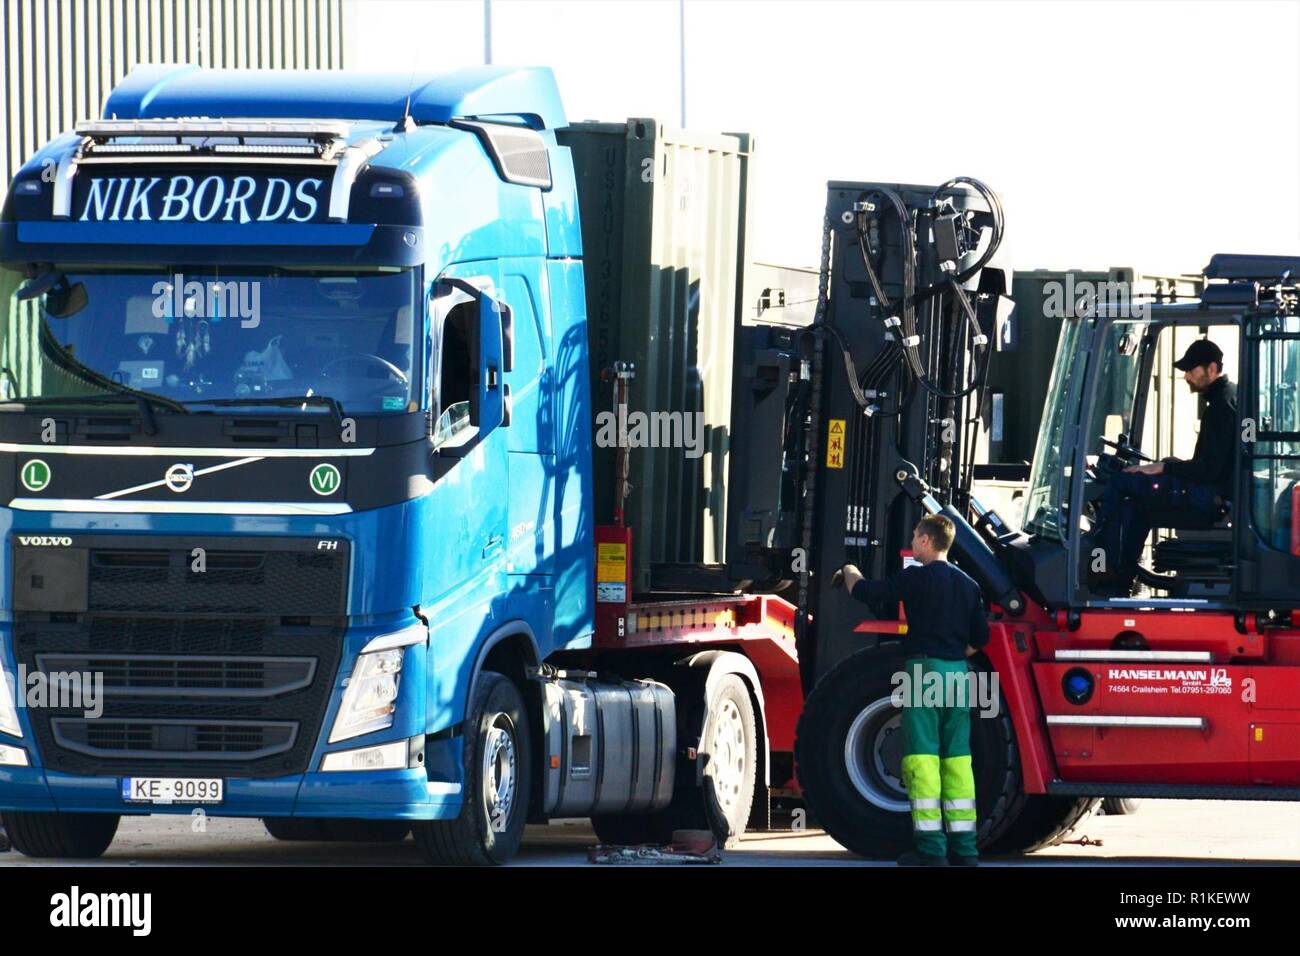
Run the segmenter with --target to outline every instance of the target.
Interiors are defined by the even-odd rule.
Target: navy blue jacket
[[[852,597],[867,603],[903,603],[909,629],[903,646],[906,653],[949,660],[965,660],[967,646],[982,648],[989,640],[988,622],[979,586],[966,574],[946,561],[936,560],[927,565],[914,565],[882,580],[862,580],[853,588]]]

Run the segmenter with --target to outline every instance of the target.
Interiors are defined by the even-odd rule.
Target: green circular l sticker
[[[24,487],[29,491],[38,492],[43,490],[48,486],[51,475],[50,468],[43,460],[33,459],[23,465],[20,472],[20,479]]]
[[[309,478],[309,483],[312,491],[318,495],[327,496],[337,491],[341,484],[341,476],[339,471],[333,464],[323,463],[316,466],[311,472]]]

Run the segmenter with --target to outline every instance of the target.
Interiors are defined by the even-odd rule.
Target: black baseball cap
[[[1215,343],[1207,339],[1197,339],[1189,345],[1182,358],[1174,363],[1174,367],[1181,371],[1188,371],[1194,368],[1207,365],[1212,362],[1217,363],[1222,369],[1223,361],[1223,352]]]

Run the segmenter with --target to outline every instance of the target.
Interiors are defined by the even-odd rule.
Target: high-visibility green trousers
[[[975,787],[970,752],[970,696],[954,698],[948,691],[953,685],[946,675],[960,674],[965,689],[967,662],[924,657],[907,659],[905,666],[912,692],[904,701],[902,721],[905,750],[902,766],[903,780],[909,795],[915,849],[922,853],[943,857],[948,852],[964,856],[977,856]],[[925,693],[927,684],[932,687],[937,677],[944,689],[941,706],[934,706],[933,696]]]

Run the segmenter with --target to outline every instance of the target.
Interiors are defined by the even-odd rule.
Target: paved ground
[[[1119,865],[1150,862],[1169,863],[1300,862],[1300,804],[1266,802],[1166,801],[1146,800],[1134,816],[1091,816],[1073,833],[1074,842],[1012,861],[992,861],[999,865]],[[271,839],[257,820],[208,819],[206,832],[192,833],[192,821],[185,817],[158,816],[124,819],[116,840],[101,865],[158,865],[253,864],[306,865],[363,864],[420,865],[420,854],[411,840],[395,845],[279,843]],[[820,831],[751,834],[724,857],[726,866],[858,866],[891,865],[858,860]],[[557,822],[548,827],[529,827],[518,863],[537,867],[586,865],[586,850],[595,840],[586,820]],[[0,854],[0,866],[44,865],[14,853]]]

